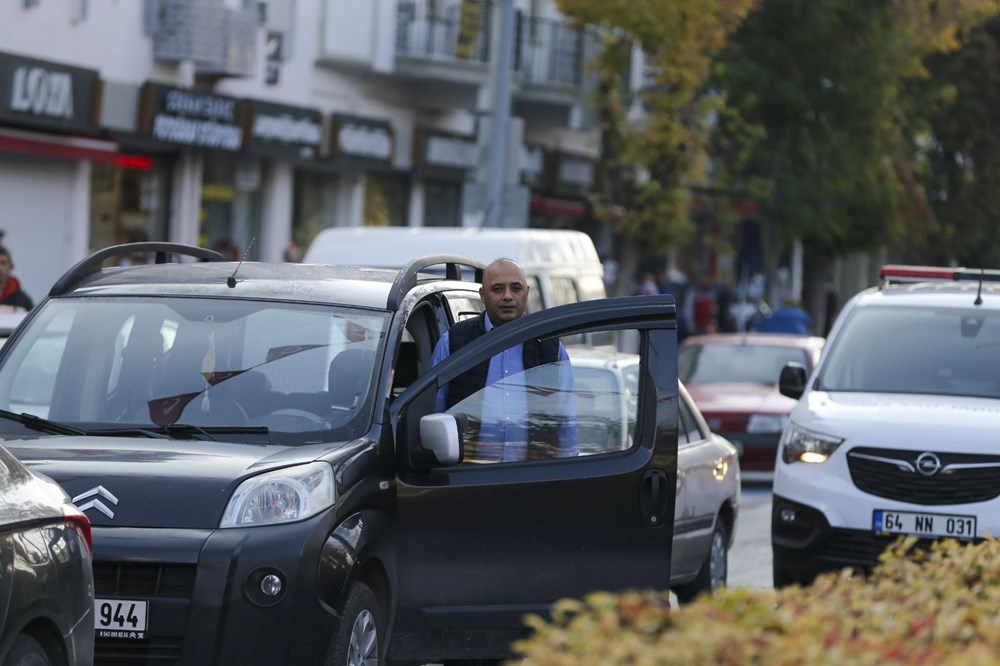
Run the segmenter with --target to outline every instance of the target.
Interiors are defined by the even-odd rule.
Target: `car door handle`
[[[644,523],[650,527],[659,527],[663,525],[669,498],[669,487],[665,471],[658,469],[651,469],[645,471],[642,477],[640,495],[641,512]]]

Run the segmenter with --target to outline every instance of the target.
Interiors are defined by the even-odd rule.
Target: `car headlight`
[[[221,528],[257,526],[294,522],[308,518],[332,506],[337,498],[332,469],[327,463],[315,462],[309,464],[268,472],[246,480],[237,488],[225,510],[220,524]]]
[[[787,416],[779,414],[752,414],[749,419],[746,431],[753,434],[766,434],[781,433],[787,422]]]
[[[782,460],[786,463],[800,462],[816,464],[824,463],[843,441],[843,439],[821,434],[804,429],[790,422],[782,438]]]

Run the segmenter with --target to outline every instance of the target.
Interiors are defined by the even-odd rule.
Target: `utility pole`
[[[510,80],[514,62],[514,45],[515,17],[514,0],[500,0],[500,40],[497,58],[495,63],[492,118],[490,142],[490,154],[487,185],[486,212],[483,226],[490,227],[504,226],[504,187],[506,179],[510,115]]]

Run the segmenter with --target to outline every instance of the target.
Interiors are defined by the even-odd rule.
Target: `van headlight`
[[[790,422],[784,433],[781,443],[782,449],[781,458],[786,463],[802,462],[816,464],[824,463],[843,441],[843,439],[817,433],[799,427],[794,422]]]
[[[300,521],[315,515],[333,505],[336,499],[336,493],[332,469],[327,463],[316,462],[261,474],[245,481],[236,489],[225,510],[219,528],[229,528],[268,525]]]

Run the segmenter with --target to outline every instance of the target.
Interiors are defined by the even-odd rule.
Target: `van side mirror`
[[[793,399],[797,400],[801,397],[805,390],[807,378],[807,373],[805,367],[801,363],[793,362],[789,362],[781,369],[779,380],[779,392],[783,395]]]
[[[420,440],[422,448],[432,454],[437,463],[444,465],[455,465],[461,461],[461,442],[458,423],[454,415],[443,413],[424,415],[420,420]]]

